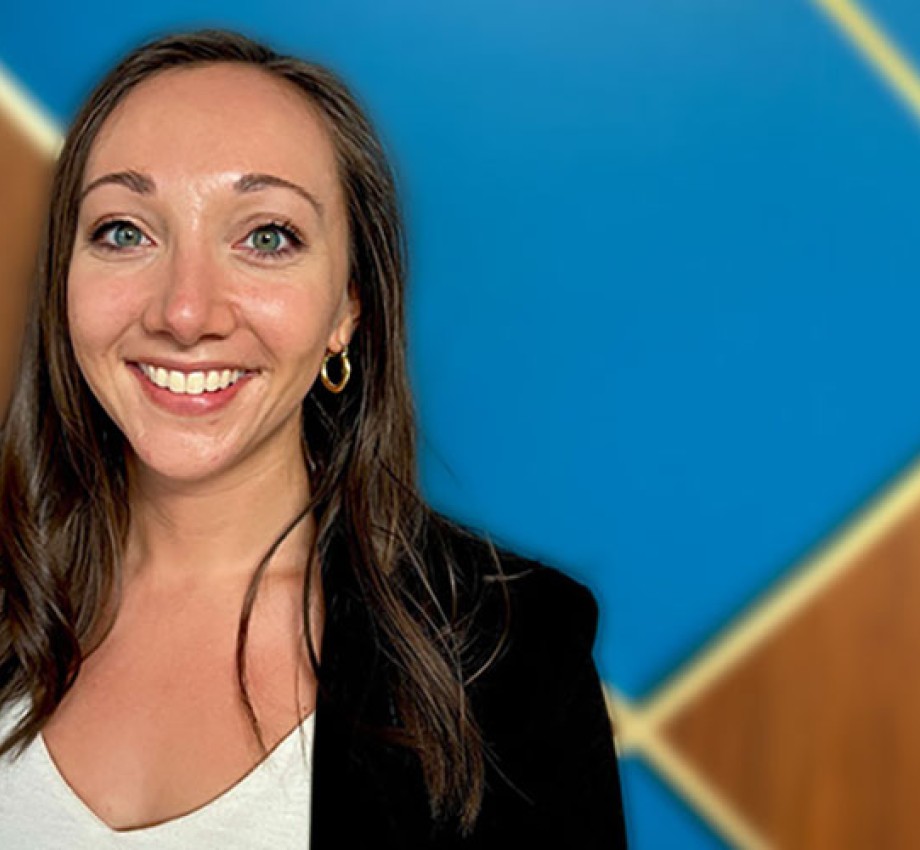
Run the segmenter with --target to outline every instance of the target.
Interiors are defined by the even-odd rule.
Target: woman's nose
[[[218,261],[202,246],[178,246],[157,271],[156,285],[147,306],[144,319],[147,332],[167,334],[184,347],[189,347],[206,338],[224,337],[230,334],[234,326],[234,315],[229,297],[229,289],[226,274],[222,274]]]

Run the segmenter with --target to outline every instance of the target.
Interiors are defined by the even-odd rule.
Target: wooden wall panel
[[[4,418],[16,357],[20,342],[28,287],[33,271],[41,224],[45,209],[52,162],[33,145],[21,130],[0,112],[0,421]]]
[[[920,806],[916,803],[920,781],[920,681],[920,508],[839,578],[833,586],[674,719],[667,730],[668,738],[750,821],[781,848],[792,850],[906,850],[920,847]]]

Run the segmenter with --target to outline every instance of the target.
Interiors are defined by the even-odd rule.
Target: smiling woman
[[[552,842],[580,848],[626,846],[610,725],[591,656],[597,609],[588,591],[549,568],[503,553],[428,509],[416,488],[413,412],[405,372],[403,235],[390,170],[373,130],[350,94],[331,73],[230,33],[209,31],[160,39],[133,52],[103,80],[75,120],[58,163],[22,368],[0,449],[0,843],[12,848],[228,847],[479,848]]]

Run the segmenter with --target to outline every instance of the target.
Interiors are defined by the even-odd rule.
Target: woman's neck
[[[129,487],[131,514],[125,569],[128,576],[140,572],[196,582],[229,579],[248,579],[257,565],[284,530],[306,507],[310,494],[308,473],[301,458],[296,462],[278,460],[273,463],[261,463],[256,468],[238,469],[206,481],[180,482],[164,479],[153,472],[129,463]],[[312,518],[308,516],[291,531],[272,558],[271,571],[302,571],[314,530]]]

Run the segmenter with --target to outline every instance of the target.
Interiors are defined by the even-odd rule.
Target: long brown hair
[[[85,165],[96,136],[109,115],[136,85],[164,70],[216,62],[246,63],[296,86],[323,116],[335,149],[349,217],[351,281],[361,305],[360,324],[349,347],[355,369],[346,391],[337,396],[315,388],[304,401],[303,442],[310,466],[311,506],[318,530],[315,541],[321,560],[335,540],[347,547],[347,561],[378,642],[389,660],[388,683],[397,707],[396,732],[419,757],[434,816],[455,817],[462,828],[470,828],[479,811],[484,785],[484,749],[467,699],[468,683],[482,670],[482,656],[473,670],[468,614],[458,602],[458,582],[449,553],[440,552],[434,568],[430,541],[443,526],[417,494],[414,415],[406,373],[404,307],[405,247],[393,176],[380,142],[354,97],[337,77],[320,66],[282,55],[235,33],[209,30],[158,39],[130,53],[101,81],[75,119],[58,160],[18,379],[0,449],[0,709],[26,698],[29,710],[0,747],[0,753],[26,746],[42,728],[76,678],[82,660],[111,625],[120,597],[120,564],[129,522],[124,438],[96,401],[81,375],[71,345],[66,306],[66,287]],[[255,572],[240,620],[237,661],[241,697],[258,735],[258,725],[244,685],[246,633],[254,596],[272,548]]]

